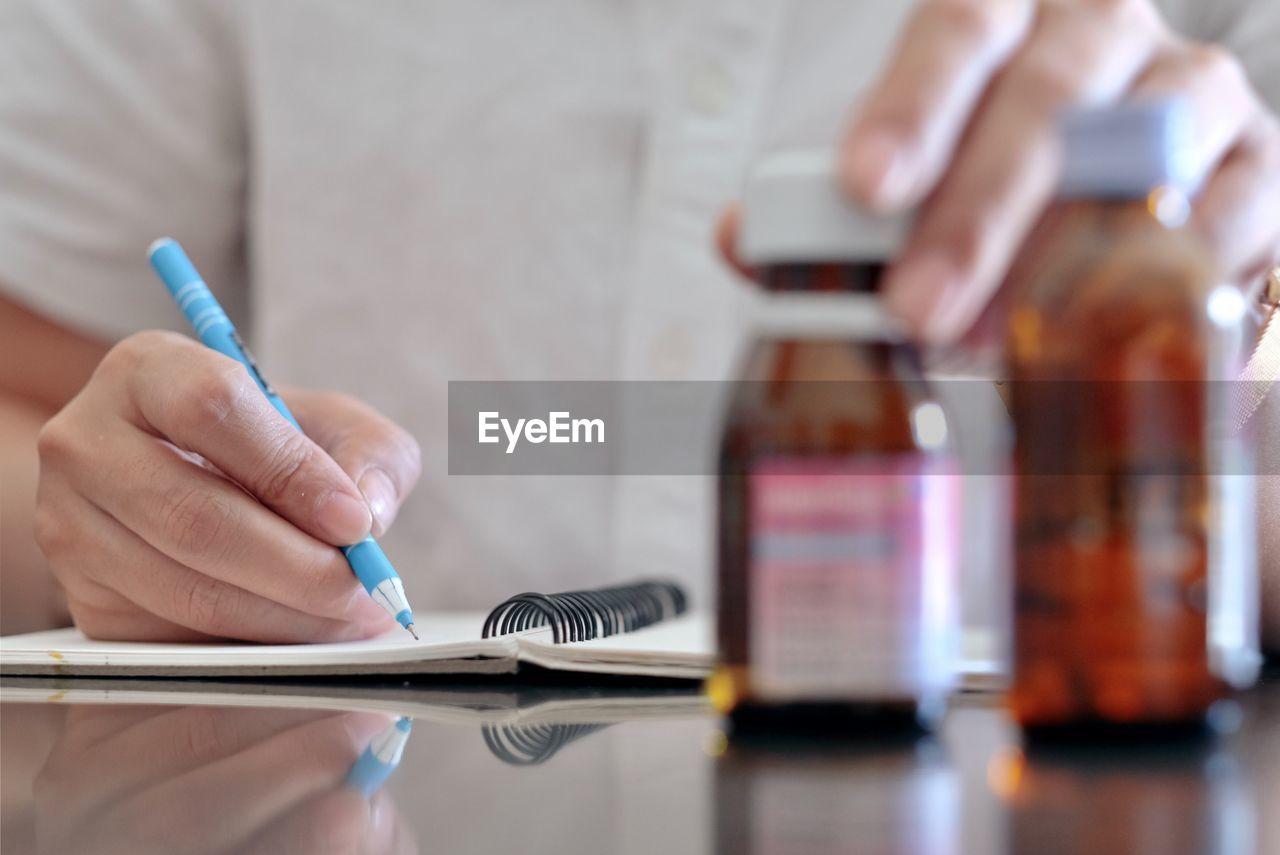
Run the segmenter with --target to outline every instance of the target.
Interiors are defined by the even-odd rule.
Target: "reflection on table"
[[[33,784],[35,835],[39,852],[62,853],[367,851],[416,852],[412,836],[388,795],[375,790],[367,797],[360,788],[343,783],[363,753],[397,721],[380,713],[185,706],[74,706],[68,709],[62,730]]]
[[[1265,853],[1280,850],[1274,795],[1280,785],[1280,684],[1272,683],[1246,697],[1242,729],[1226,738],[1135,745],[1028,747],[990,699],[962,698],[936,736],[815,743],[778,738],[729,741],[696,693],[546,688],[498,689],[472,686],[403,688],[348,687],[332,697],[325,688],[165,685],[86,694],[80,682],[6,681],[2,693],[3,852],[25,853],[423,852],[686,853],[995,853],[1008,852]],[[353,780],[361,762],[378,774]]]

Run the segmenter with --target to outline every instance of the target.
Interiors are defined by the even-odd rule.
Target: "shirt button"
[[[670,380],[686,378],[689,372],[693,356],[693,341],[689,330],[682,326],[670,326],[661,331],[654,339],[650,347],[650,364],[656,379]]]
[[[687,83],[687,92],[690,105],[698,112],[707,116],[719,115],[726,110],[735,94],[733,82],[723,66],[714,62],[704,62],[695,67],[689,76]]]

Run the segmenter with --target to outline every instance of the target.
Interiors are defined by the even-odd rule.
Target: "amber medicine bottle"
[[[838,190],[831,155],[816,152],[788,152],[766,159],[750,177],[744,199],[740,253],[757,270],[765,292],[755,336],[728,404],[720,451],[718,490],[718,637],[721,665],[708,684],[711,697],[736,730],[783,726],[845,734],[928,723],[941,710],[952,681],[957,634],[956,581],[956,482],[945,415],[923,376],[919,355],[886,315],[877,292],[882,270],[901,245],[906,221],[881,219],[850,207]]]
[[[1035,230],[1010,278],[1008,403],[1014,424],[1015,567],[1013,716],[1028,730],[1153,723],[1197,725],[1231,687],[1252,683],[1258,667],[1254,512],[1245,440],[1230,434],[1223,410],[1244,301],[1233,287],[1221,284],[1193,238],[1180,227],[1188,211],[1184,162],[1189,125],[1178,103],[1159,103],[1077,112],[1063,120],[1063,178],[1057,200]]]

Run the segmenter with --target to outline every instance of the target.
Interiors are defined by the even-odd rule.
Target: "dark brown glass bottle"
[[[1237,751],[1206,734],[1203,738],[1103,742],[1092,740],[1030,745],[1025,754],[1014,751],[992,761],[990,778],[1004,787],[1011,815],[1009,852],[1053,852],[1065,848],[1079,852],[1123,852],[1135,855],[1254,855],[1259,852],[1256,807],[1260,802]]]
[[[953,677],[957,624],[955,597],[955,474],[948,454],[946,417],[927,386],[916,349],[901,336],[880,305],[876,289],[885,260],[895,255],[900,231],[841,202],[829,158],[788,155],[763,165],[746,192],[742,250],[759,270],[768,297],[727,412],[720,453],[718,570],[720,667],[708,685],[712,701],[740,728],[798,728],[850,733],[873,726],[914,727],[940,712]]]
[[[1015,578],[1013,715],[1027,729],[1197,721],[1233,685],[1250,683],[1257,668],[1252,513],[1238,463],[1226,460],[1232,442],[1216,429],[1229,365],[1222,341],[1235,307],[1244,305],[1217,280],[1193,239],[1175,229],[1187,206],[1175,183],[1177,111],[1166,105],[1139,105],[1082,114],[1067,122],[1064,191],[1032,236],[1010,280],[1015,292],[1009,320],[1010,408],[1015,430]]]

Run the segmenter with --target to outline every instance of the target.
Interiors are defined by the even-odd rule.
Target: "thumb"
[[[420,449],[414,438],[402,428],[370,406],[343,394],[290,389],[283,392],[285,400],[307,435],[329,454],[356,484],[368,503],[373,519],[372,535],[379,538],[389,529],[402,503],[415,486],[421,471]]]

